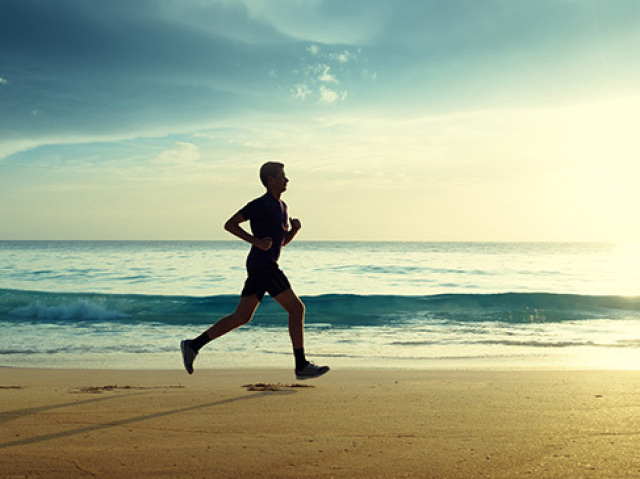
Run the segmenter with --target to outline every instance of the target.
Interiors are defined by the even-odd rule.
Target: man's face
[[[271,185],[272,184],[279,192],[284,192],[286,189],[288,181],[289,181],[285,174],[284,170],[280,170],[280,172],[274,177],[270,177],[273,178]]]

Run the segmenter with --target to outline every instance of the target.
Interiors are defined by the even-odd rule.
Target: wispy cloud
[[[362,53],[362,48],[344,49],[337,51],[333,50],[329,47],[313,44],[306,47],[306,52],[311,56],[304,59],[302,67],[292,73],[304,76],[304,81],[296,84],[290,88],[291,97],[298,100],[306,100],[310,98],[315,98],[316,104],[329,105],[346,101],[349,93],[348,88],[344,83],[344,79],[350,79],[356,76],[367,81],[375,80],[378,76],[370,70],[357,65]]]
[[[359,48],[354,52],[347,50],[337,53],[331,53],[327,56],[332,60],[334,60],[342,64],[346,63],[357,58],[357,54],[361,54],[361,48]]]
[[[306,84],[302,83],[301,84],[297,84],[293,86],[290,90],[291,92],[291,96],[295,99],[301,100],[305,100],[308,96],[312,94],[312,91]]]
[[[340,92],[332,90],[326,86],[322,85],[319,90],[320,97],[317,103],[330,105],[339,101],[345,101],[348,94],[345,90]]]
[[[323,69],[318,78],[319,81],[327,83],[338,83],[336,76],[330,73],[330,66],[326,65],[322,65]]]
[[[0,85],[4,85],[8,83],[8,80],[6,78],[0,77]]]
[[[351,1],[347,2],[318,0],[278,0],[274,1],[264,0],[243,0],[239,2],[232,2],[224,0],[216,3],[236,6],[243,3],[250,18],[260,25],[267,25],[272,30],[283,36],[300,41],[304,41],[329,45],[360,44],[366,44],[380,29],[386,20],[388,9],[369,1]],[[194,0],[191,4],[207,4],[202,0]]]
[[[193,143],[175,141],[173,147],[164,151],[157,156],[154,161],[158,163],[182,165],[194,163],[200,159],[200,154],[199,147]]]
[[[368,80],[376,81],[377,79],[377,73],[371,71],[367,68],[362,68],[361,73],[362,77]]]

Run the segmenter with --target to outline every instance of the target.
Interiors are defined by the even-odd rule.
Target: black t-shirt
[[[260,250],[260,249],[252,245],[246,264],[248,269],[263,267],[277,262],[278,261],[288,227],[288,217],[286,204],[282,201],[278,201],[268,193],[248,203],[240,212],[244,218],[250,222],[250,226],[253,236],[260,238],[271,237],[273,241],[271,249],[267,251]]]

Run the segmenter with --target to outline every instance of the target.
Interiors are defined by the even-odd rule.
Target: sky
[[[263,161],[282,161],[290,181],[285,197],[291,215],[302,220],[301,240],[512,241],[640,241],[640,134],[640,2],[633,0],[353,0],[347,1],[309,0],[3,0],[0,4],[0,239],[216,240],[232,238],[221,228],[227,218],[264,191],[257,174]]]

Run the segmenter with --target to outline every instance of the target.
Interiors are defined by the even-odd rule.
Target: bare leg
[[[295,371],[297,379],[308,379],[320,377],[331,369],[327,366],[318,366],[306,360],[304,352],[304,332],[305,306],[295,293],[290,289],[281,293],[274,298],[289,314],[289,332],[294,351],[294,355],[296,359],[296,366]]]
[[[256,295],[255,295],[241,297],[235,312],[222,318],[207,330],[207,334],[211,340],[215,339],[249,322],[252,318],[260,302]]]
[[[210,341],[219,337],[244,324],[248,323],[252,318],[260,302],[257,296],[253,295],[252,296],[242,297],[241,298],[235,311],[230,315],[224,317],[219,320],[204,333],[193,340],[185,340],[181,341],[180,346],[184,364],[186,371],[190,374],[194,373],[193,363],[201,347],[202,347]]]
[[[294,349],[299,349],[304,347],[304,328],[305,306],[292,289],[289,289],[279,294],[274,298],[287,312],[289,316],[289,322],[288,322],[290,338]]]

